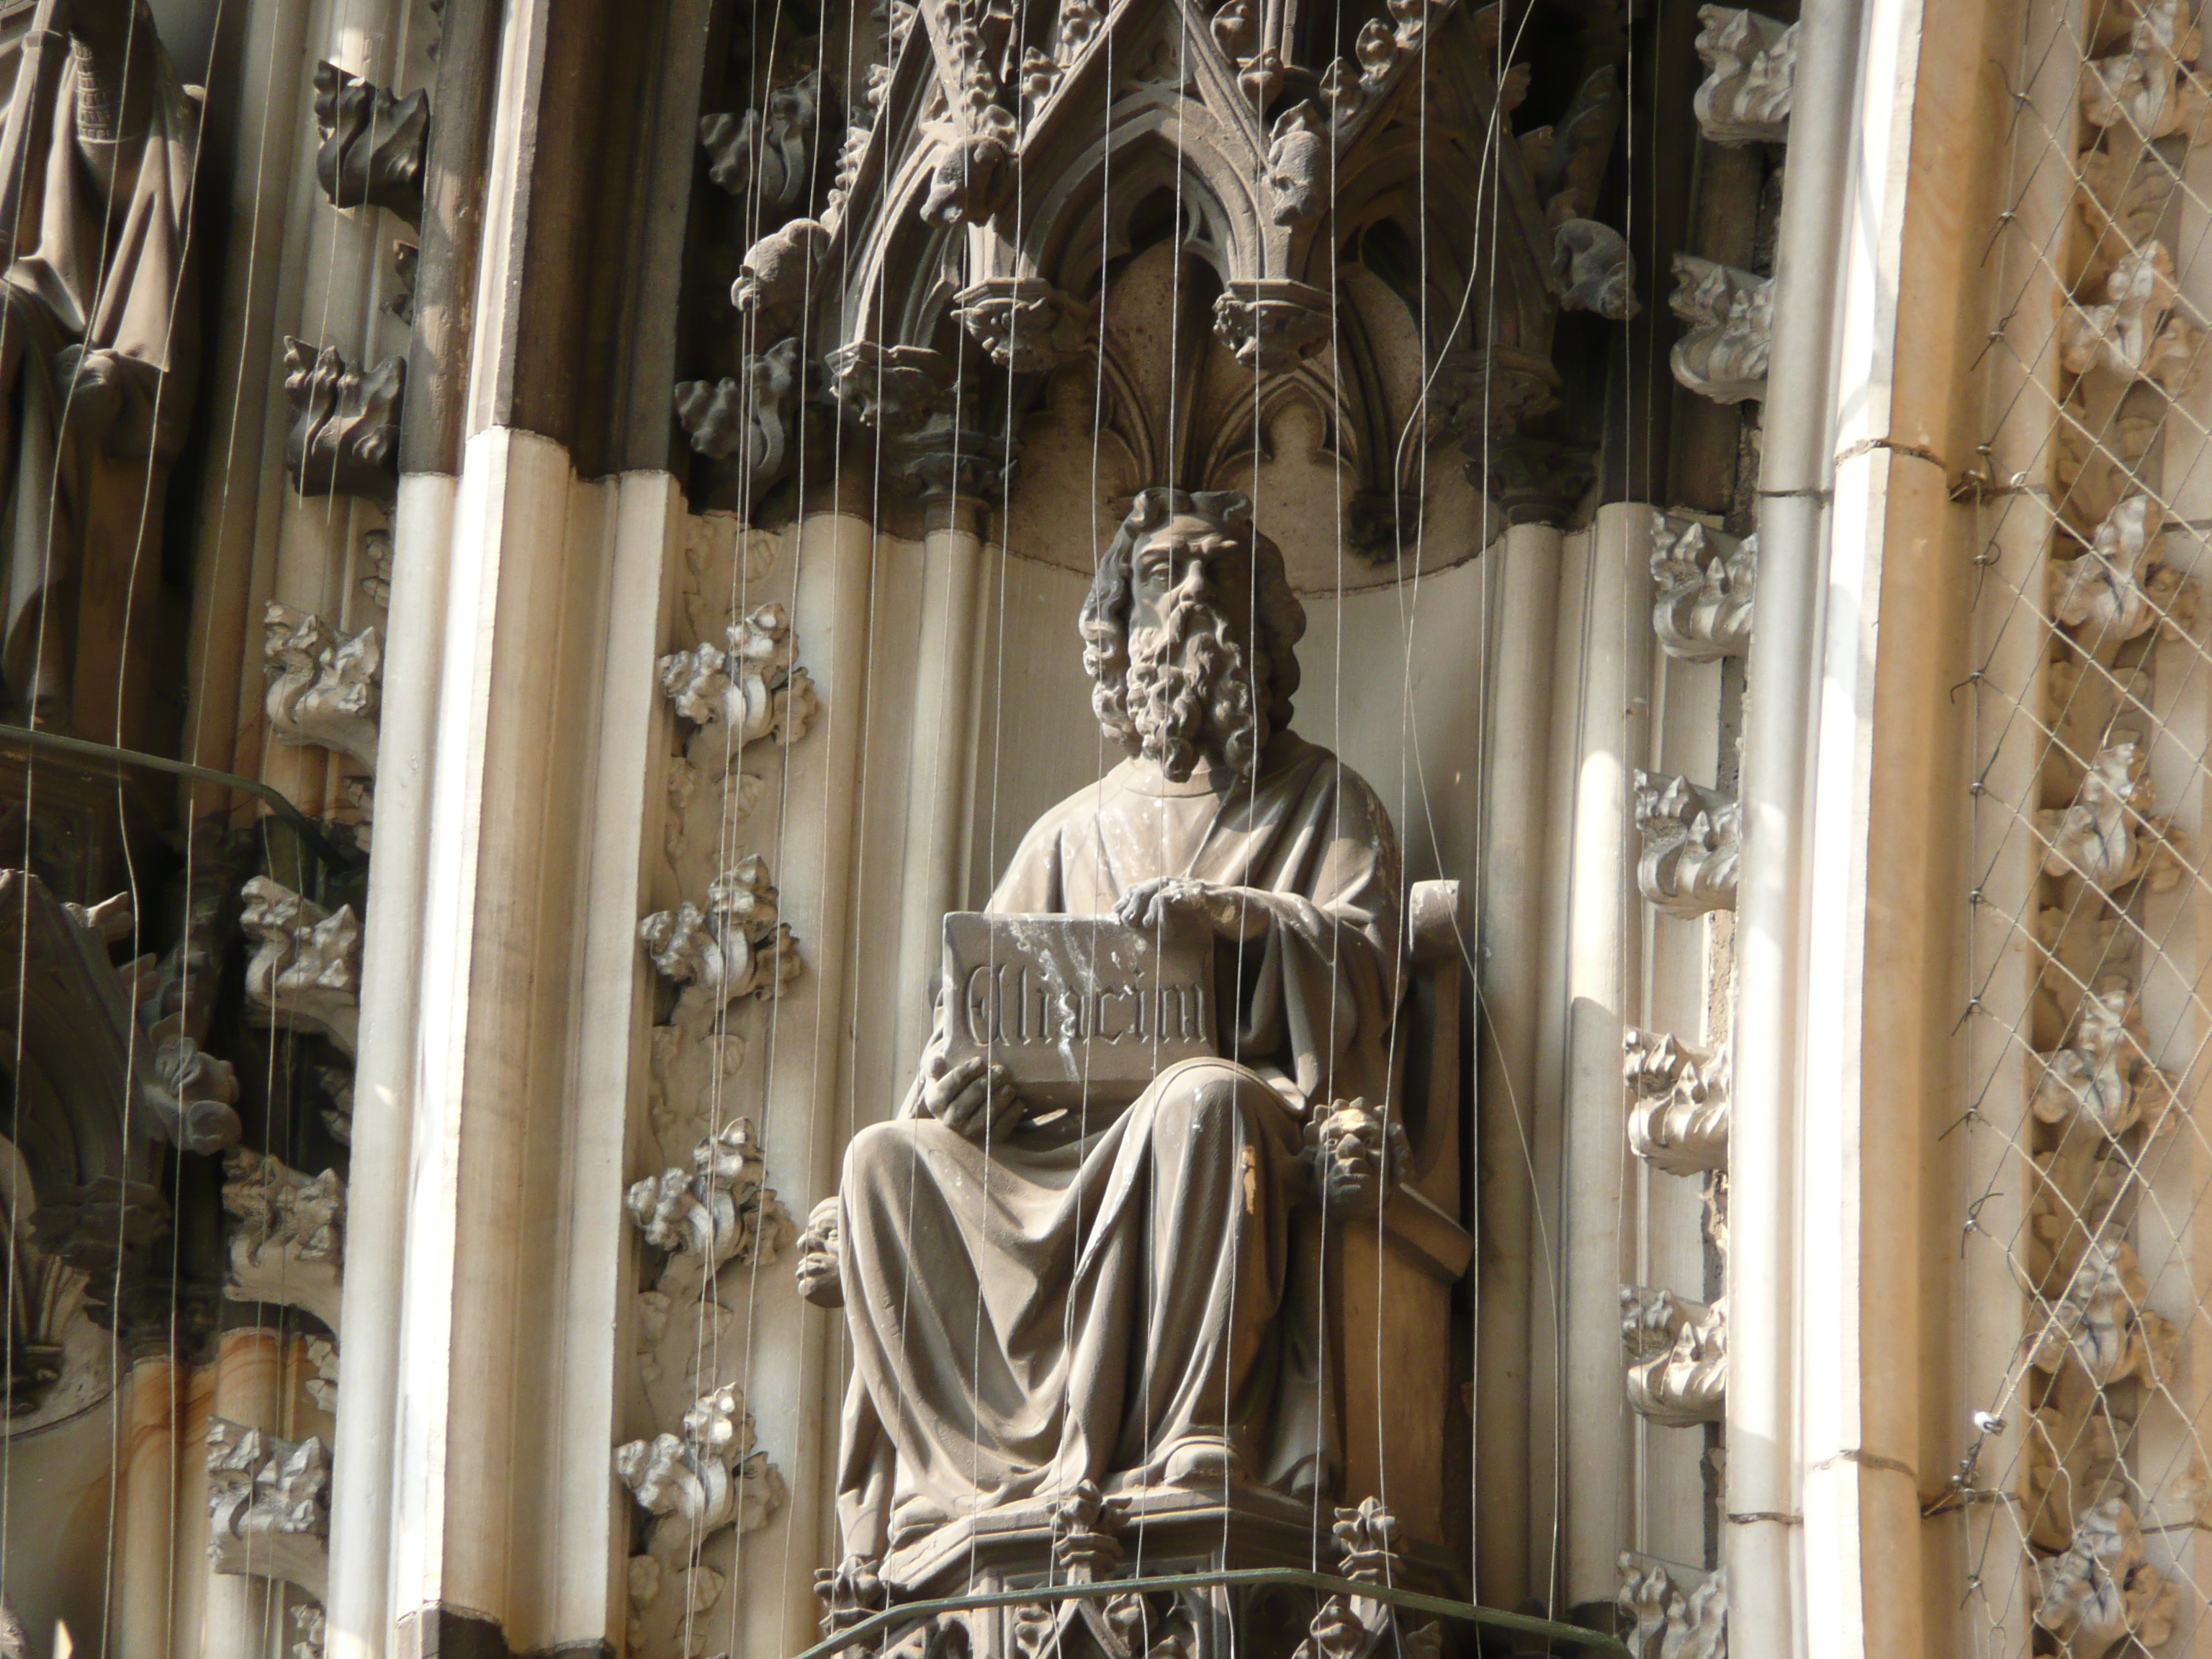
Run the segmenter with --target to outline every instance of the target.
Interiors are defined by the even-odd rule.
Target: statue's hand
[[[798,1239],[794,1273],[801,1297],[818,1308],[833,1309],[843,1306],[841,1265],[841,1201],[835,1194],[816,1205]]]
[[[933,1056],[926,1065],[919,1109],[977,1142],[1011,1131],[1025,1114],[1027,1107],[1015,1090],[1007,1067],[975,1055],[948,1067],[942,1056]]]
[[[1345,1215],[1371,1213],[1398,1180],[1410,1153],[1404,1130],[1396,1121],[1370,1109],[1364,1099],[1334,1103],[1330,1110],[1310,1121],[1307,1137],[1322,1202],[1331,1212]]]
[[[1213,884],[1181,876],[1146,878],[1126,890],[1115,902],[1115,914],[1125,925],[1142,930],[1157,930],[1170,915],[1182,915],[1200,921],[1221,936],[1233,939],[1255,939],[1267,927],[1270,916],[1262,896],[1250,890]]]

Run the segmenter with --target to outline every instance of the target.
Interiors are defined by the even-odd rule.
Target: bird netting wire
[[[1957,1599],[1974,1652],[2026,1653],[2039,1629],[2079,1652],[2194,1638],[2212,1614],[2212,1590],[2191,1547],[2204,1507],[2211,1395],[2182,1354],[2212,1336],[2203,1249],[2189,1247],[2212,1186],[2212,1142],[2190,1108],[2205,1082],[2212,1012],[2207,1001],[2203,837],[2168,838],[2136,775],[2184,812],[2207,788],[2212,667],[2191,587],[2158,583],[2156,553],[2202,583],[2202,528],[2182,508],[2202,483],[2206,422],[2187,401],[2206,342],[2166,333],[2172,314],[2202,328],[2208,319],[2183,296],[2212,276],[2212,210],[2189,177],[2188,133],[2160,137],[2165,106],[2118,97],[2096,61],[2129,50],[2138,13],[2093,3],[2026,14],[2013,64],[2007,173],[1984,258],[1999,270],[1982,367],[1993,382],[1979,453],[2004,476],[1984,477],[1974,557],[1969,725],[1966,1000],[1956,1024],[1965,1057],[1958,1359],[1976,1417],[1960,1471],[1929,1510],[1969,1509]],[[2131,374],[2106,374],[2083,357],[2083,334],[2122,320],[2094,313],[2112,265],[2154,264],[2154,243],[2172,258],[2172,294],[2154,290]],[[2097,866],[2067,850],[2086,829],[2101,845],[2165,861],[2163,871]],[[2075,602],[2086,575],[2136,609],[2118,625]],[[2117,514],[2136,501],[2148,536],[2124,544]],[[2156,368],[2145,348],[2163,340],[2182,345],[2180,364]],[[2179,67],[2165,103],[2204,84]],[[2018,1307],[2018,1340],[2003,1345],[2007,1305]]]

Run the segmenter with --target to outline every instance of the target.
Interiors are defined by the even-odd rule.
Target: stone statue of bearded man
[[[1257,1485],[1304,1497],[1333,1483],[1335,1430],[1322,1390],[1315,1188],[1305,1129],[1339,1100],[1385,1098],[1390,1024],[1400,988],[1401,879],[1393,830],[1372,790],[1331,754],[1288,731],[1304,613],[1242,494],[1151,489],[1140,495],[1100,563],[1079,623],[1098,720],[1130,758],[1045,815],[1027,835],[988,907],[998,915],[1108,915],[1144,929],[1182,918],[1212,930],[1219,1056],[1170,1063],[1127,1105],[1036,1113],[1004,1066],[980,1057],[949,1065],[947,1005],[897,1115],[855,1136],[844,1163],[833,1260],[828,1215],[819,1216],[800,1277],[810,1295],[847,1308],[854,1361],[842,1431],[839,1516],[847,1563],[876,1562],[893,1588],[916,1582],[949,1523],[1041,1505],[1087,1481],[1109,1493]]]

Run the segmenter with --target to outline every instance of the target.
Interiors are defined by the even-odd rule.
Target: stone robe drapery
[[[116,131],[115,88],[94,89],[81,54],[63,66],[46,121],[31,123],[20,252],[0,286],[0,516],[7,539],[4,634],[0,632],[0,671],[14,704],[103,740],[136,744],[143,690],[119,678],[144,653],[126,653],[123,629],[149,627],[155,618],[167,473],[188,426],[198,301],[187,276],[187,223],[199,123],[198,89],[184,88],[143,15],[131,46],[132,105],[142,110],[134,130]],[[0,24],[0,106],[26,96],[24,41],[33,14],[27,8]]]
[[[1254,939],[1216,944],[1217,1007],[1234,1011],[1219,1060],[1186,1060],[1161,1073],[1133,1104],[1025,1126],[982,1146],[919,1113],[919,1080],[893,1121],[861,1131],[848,1150],[841,1191],[842,1286],[854,1352],[839,1479],[844,1552],[872,1559],[917,1542],[947,1519],[1059,1493],[1085,1480],[1129,1486],[1156,1479],[1177,1444],[1224,1437],[1249,1474],[1290,1491],[1329,1478],[1334,1426],[1324,1401],[1316,1249],[1293,1211],[1307,1184],[1298,1151],[1305,1116],[1334,1099],[1387,1097],[1391,1018],[1400,990],[1400,872],[1392,828],[1369,787],[1328,753],[1285,732],[1270,743],[1259,778],[1223,799],[1202,776],[1182,785],[1129,763],[1048,813],[1026,836],[988,908],[1002,914],[1105,914],[1130,886],[1165,875],[1247,889],[1267,924]]]

